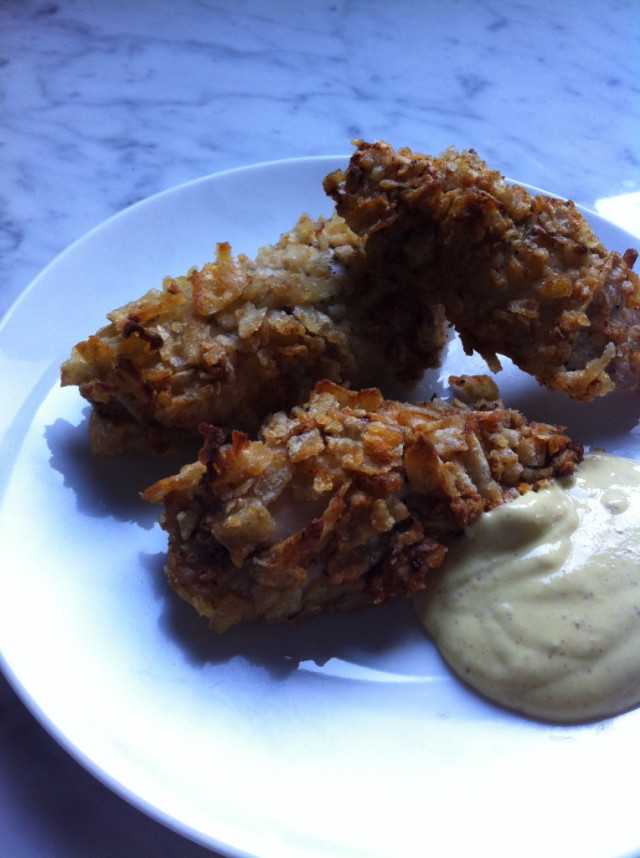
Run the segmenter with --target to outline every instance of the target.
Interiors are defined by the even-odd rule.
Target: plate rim
[[[59,745],[65,749],[82,767],[111,790],[137,809],[188,839],[235,858],[259,858],[258,853],[245,851],[197,831],[150,802],[112,776],[109,772],[99,766],[68,736],[56,725],[16,674],[12,666],[6,661],[4,652],[0,651],[0,666],[10,685],[29,711]],[[74,253],[97,233],[125,215],[150,205],[160,199],[204,183],[251,172],[291,165],[347,164],[349,155],[330,155],[304,156],[263,161],[207,174],[165,189],[139,200],[111,215],[79,237],[48,262],[11,304],[0,320],[0,345],[6,327],[20,307],[23,301],[27,300],[61,260]],[[577,205],[578,210],[588,215],[590,221],[603,222],[633,241],[634,237],[621,227],[582,205]],[[538,193],[547,193],[531,185],[507,179],[511,183],[519,184]],[[4,485],[0,485],[0,499],[4,494]]]

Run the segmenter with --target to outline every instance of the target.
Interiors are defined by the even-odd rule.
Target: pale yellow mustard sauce
[[[601,453],[588,454],[573,477],[559,480],[537,492],[531,492],[482,516],[452,547],[442,568],[433,573],[427,589],[414,598],[418,617],[455,673],[485,696],[516,711],[555,722],[572,722],[610,716],[640,704],[640,463]]]

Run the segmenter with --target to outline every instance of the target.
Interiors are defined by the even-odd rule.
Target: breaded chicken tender
[[[114,454],[129,449],[149,449],[162,453],[183,435],[197,436],[197,427],[203,422],[255,432],[266,415],[305,400],[318,380],[326,378],[343,384],[366,386],[394,381],[409,384],[418,380],[426,367],[436,366],[445,336],[442,312],[407,290],[380,278],[365,265],[363,242],[338,216],[313,220],[304,214],[291,232],[284,234],[276,245],[261,248],[254,261],[243,255],[233,258],[229,244],[219,244],[215,261],[182,277],[165,279],[162,290],[154,290],[108,315],[109,324],[75,347],[62,369],[62,385],[78,385],[81,393],[93,406],[89,433],[95,453]]]
[[[222,632],[241,621],[285,622],[333,611],[347,612],[373,605],[385,605],[422,589],[430,570],[442,564],[448,539],[491,509],[558,475],[569,475],[582,456],[582,448],[566,437],[560,427],[527,421],[519,412],[502,408],[498,402],[482,408],[470,408],[455,400],[410,405],[384,399],[378,389],[351,391],[329,381],[321,381],[307,404],[273,415],[263,426],[256,441],[237,431],[227,444],[220,429],[204,426],[205,443],[198,460],[145,490],[145,500],[166,505],[161,521],[169,536],[167,573],[171,586],[206,618],[215,631]]]
[[[638,253],[630,250],[623,255],[606,250],[572,202],[541,195],[532,196],[526,189],[508,184],[498,172],[490,170],[474,151],[449,150],[434,158],[403,148],[395,152],[388,144],[356,142],[357,148],[346,171],[328,175],[324,186],[351,228],[366,239],[366,253],[371,267],[392,282],[403,281],[411,290],[428,292],[434,305],[443,305],[447,319],[454,325],[468,354],[476,350],[494,371],[500,370],[498,355],[504,355],[550,389],[563,391],[577,400],[589,400],[618,386],[640,391],[640,278],[631,270]]]

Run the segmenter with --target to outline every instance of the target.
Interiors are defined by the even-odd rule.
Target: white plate
[[[292,226],[300,213],[330,213],[320,180],[344,159],[322,158],[272,163],[209,177],[156,196],[119,214],[66,251],[39,276],[0,327],[0,370],[4,392],[0,425],[0,545],[0,646],[5,671],[37,717],[91,772],[144,811],[187,836],[227,854],[270,858],[439,856],[620,856],[640,849],[636,776],[640,745],[640,711],[589,725],[554,727],[515,716],[483,700],[454,679],[418,626],[408,603],[345,617],[321,618],[298,628],[238,628],[218,638],[165,585],[162,569],[166,538],[155,523],[156,511],[139,501],[136,492],[176,464],[138,457],[106,462],[91,459],[86,440],[86,409],[75,389],[59,389],[57,371],[72,345],[102,324],[105,313],[173,275],[212,259],[215,241],[230,240],[235,250],[251,253]],[[575,437],[639,459],[638,397],[618,396],[581,406],[541,390],[510,368],[502,376],[503,397],[533,418],[563,421]],[[454,342],[444,371],[431,374],[427,384],[438,386],[447,372],[483,368],[482,362],[462,358]],[[634,239],[596,216],[589,216],[607,246],[623,251]]]

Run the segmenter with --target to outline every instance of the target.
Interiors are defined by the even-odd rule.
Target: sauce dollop
[[[573,722],[610,716],[640,704],[640,463],[601,453],[587,455],[572,477],[555,481],[548,487],[527,494],[480,517],[452,547],[443,566],[434,572],[427,589],[414,598],[418,617],[455,673],[486,697],[521,713],[556,722]]]

